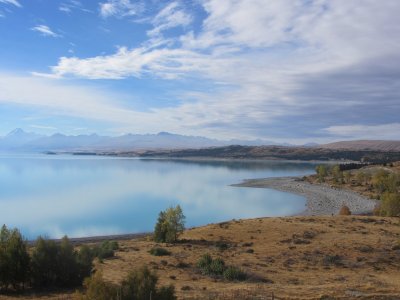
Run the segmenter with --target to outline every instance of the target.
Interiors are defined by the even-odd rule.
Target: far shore
[[[278,177],[274,178],[266,178],[245,180],[241,183],[231,185],[238,187],[269,188],[302,196],[306,198],[306,206],[304,211],[296,215],[337,215],[340,209],[344,205],[348,206],[352,214],[370,214],[373,210],[376,204],[376,200],[370,199],[350,190],[346,189],[333,188],[325,184],[311,184],[303,180],[299,177]]]

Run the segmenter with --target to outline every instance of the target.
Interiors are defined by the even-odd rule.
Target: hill
[[[360,150],[383,151],[400,151],[400,141],[380,140],[355,140],[353,141],[343,141],[331,143],[320,145],[318,147],[326,149],[332,149],[337,150],[341,149],[352,150]]]
[[[109,153],[110,155],[133,156],[149,157],[190,158],[206,158],[229,159],[256,159],[303,160],[319,160],[323,161],[330,160],[347,160],[371,162],[379,163],[380,162],[390,162],[400,160],[400,151],[393,152],[389,151],[353,150],[349,150],[307,147],[271,146],[250,146],[232,145],[234,146],[215,147],[196,149],[155,150],[151,150],[142,152],[131,152]]]

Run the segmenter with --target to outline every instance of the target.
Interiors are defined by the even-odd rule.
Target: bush
[[[154,231],[154,240],[157,242],[163,242],[174,243],[177,241],[178,237],[184,230],[185,217],[183,214],[181,207],[178,205],[175,207],[171,207],[164,211],[160,212]]]
[[[86,291],[85,296],[78,292],[76,298],[83,300],[117,300],[117,295],[118,287],[110,283],[106,282],[102,279],[102,275],[100,272],[96,272],[93,276],[85,279],[84,284]]]
[[[202,274],[210,276],[222,276],[226,279],[231,281],[236,280],[242,281],[247,279],[247,274],[240,269],[234,266],[227,266],[222,258],[212,259],[211,255],[205,254],[198,260],[197,265],[200,270],[201,270]]]
[[[387,216],[391,217],[396,216],[400,216],[400,193],[397,193],[399,192],[394,193],[387,192],[382,195],[381,199],[380,214],[383,216]]]
[[[233,281],[243,281],[247,279],[247,274],[239,268],[238,268],[234,266],[230,266],[226,268],[226,269],[223,273],[223,275],[226,280]]]
[[[225,268],[225,264],[224,260],[220,258],[217,258],[213,260],[209,266],[209,271],[210,275],[222,275],[224,272]]]
[[[23,238],[18,229],[9,230],[5,225],[3,225],[0,232],[0,288],[7,289],[11,285],[14,289],[18,289],[28,281],[30,259],[27,250],[26,242]]]
[[[212,258],[210,254],[206,253],[205,255],[204,253],[198,261],[197,264],[198,268],[203,269],[207,267],[211,264],[213,259]]]
[[[351,215],[351,212],[348,206],[344,205],[343,204],[339,212],[339,215]]]
[[[104,259],[114,257],[115,253],[115,251],[119,249],[119,246],[117,242],[113,241],[104,241],[100,245],[95,246],[92,251],[93,251],[93,255],[101,260]]]
[[[149,270],[145,265],[139,269],[129,273],[127,278],[122,282],[121,289],[121,300],[140,300],[144,299],[165,300],[176,300],[174,287],[171,285],[162,287],[159,289],[156,287],[158,279],[157,275]]]
[[[77,292],[76,297],[81,300],[140,300],[146,299],[159,300],[176,300],[174,285],[164,286],[157,288],[158,277],[155,273],[150,271],[145,265],[139,269],[130,272],[127,277],[120,286],[114,285],[103,280],[101,273],[97,272],[89,278],[85,279],[84,286],[86,288],[85,295]]]
[[[156,247],[154,248],[153,248],[148,252],[152,255],[157,256],[167,256],[171,254],[171,252],[164,248]]]

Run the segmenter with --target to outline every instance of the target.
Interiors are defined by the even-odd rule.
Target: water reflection
[[[246,218],[264,216],[278,216],[294,214],[302,210],[304,206],[304,199],[294,195],[266,189],[242,188],[228,186],[247,178],[302,175],[313,172],[314,165],[306,163],[274,162],[255,162],[162,160],[64,156],[50,156],[38,155],[12,156],[0,156],[0,222],[12,226],[18,226],[29,239],[39,234],[45,234],[51,237],[57,237],[67,234],[71,236],[83,236],[148,231],[152,230],[159,211],[164,209],[170,205],[181,204],[188,221],[188,227],[236,218]]]

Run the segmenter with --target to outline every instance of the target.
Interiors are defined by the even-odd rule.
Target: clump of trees
[[[185,217],[181,208],[178,204],[176,207],[171,207],[164,211],[160,211],[158,218],[154,231],[154,239],[156,242],[160,242],[173,243],[177,242],[179,235],[184,231],[185,227]]]
[[[3,225],[0,232],[0,286],[1,290],[8,289],[10,286],[15,289],[24,288],[25,284],[29,281],[30,259],[27,249],[27,243],[23,238],[18,229],[9,229],[4,225]]]
[[[41,237],[38,238],[35,244],[31,259],[31,281],[33,287],[71,287],[81,285],[84,278],[90,275],[92,267],[93,256],[86,248],[82,248],[80,251],[76,251],[66,235],[61,241],[61,243],[57,243],[52,240],[47,240]]]
[[[92,277],[86,279],[84,283],[86,290],[86,294],[77,293],[76,295],[78,299],[83,300],[139,300],[145,299],[160,300],[176,300],[174,285],[157,287],[158,277],[155,273],[151,271],[145,266],[144,266],[136,270],[130,272],[120,285],[117,285],[104,281],[100,272],[96,272]]]
[[[381,201],[374,211],[374,214],[384,216],[400,216],[400,174],[397,172],[384,169],[380,169],[374,173],[371,171],[358,170],[352,172],[349,170],[342,171],[344,165],[335,165],[331,166],[323,165],[318,165],[316,168],[317,178],[319,182],[326,182],[326,181],[337,184],[350,183],[352,185],[365,186],[365,192],[369,195]]]
[[[59,243],[39,237],[36,241],[31,256],[28,252],[27,242],[23,238],[18,229],[9,229],[3,224],[0,233],[0,284],[1,290],[6,290],[10,288],[17,290],[22,289],[27,286],[34,287],[70,287],[80,285],[85,277],[90,275],[92,267],[93,255],[84,246],[80,251],[76,251],[66,236]]]

